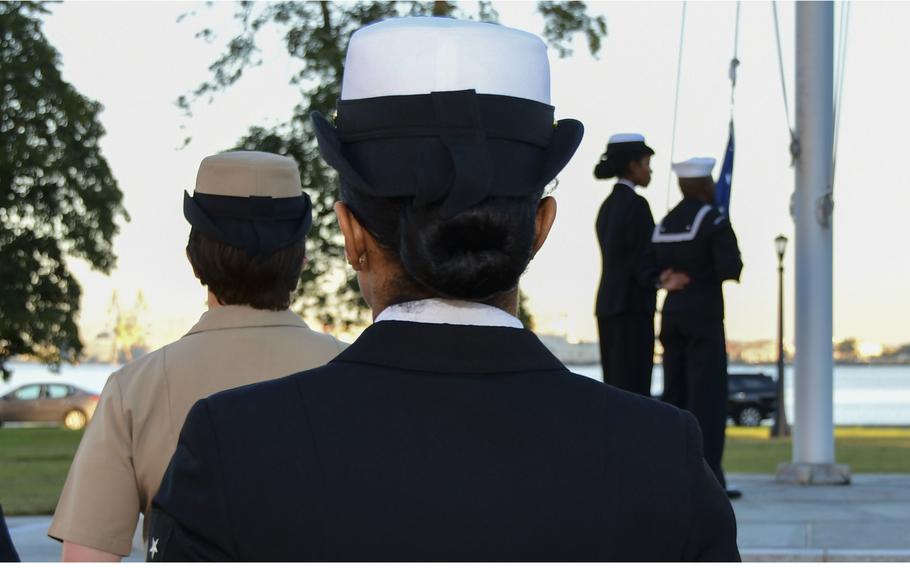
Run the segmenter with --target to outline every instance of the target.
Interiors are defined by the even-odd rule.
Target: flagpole
[[[850,483],[849,467],[835,463],[833,427],[832,272],[833,250],[832,227],[832,187],[831,170],[833,143],[833,3],[829,1],[796,3],[796,132],[801,148],[795,162],[796,191],[794,200],[796,275],[794,395],[793,450],[792,462],[779,465],[777,482],[811,485]]]

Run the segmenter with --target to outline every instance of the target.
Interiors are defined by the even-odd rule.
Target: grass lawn
[[[899,473],[910,474],[910,428],[866,428],[850,427],[835,429],[835,450],[836,462],[850,465],[852,473]],[[724,455],[724,470],[731,473],[775,473],[779,463],[788,462],[792,459],[791,438],[771,439],[768,427],[751,428],[729,427]]]
[[[82,434],[58,428],[0,428],[0,501],[7,515],[52,514]],[[836,433],[836,456],[839,463],[849,464],[854,473],[910,473],[910,428],[837,428]],[[790,439],[771,439],[767,428],[749,428],[729,427],[723,467],[730,473],[775,473],[778,464],[791,460]]]
[[[0,501],[6,515],[52,514],[82,434],[58,428],[0,428]]]

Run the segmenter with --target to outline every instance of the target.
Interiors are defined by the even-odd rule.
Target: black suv
[[[776,383],[773,378],[762,373],[756,374],[729,374],[728,416],[738,425],[745,426],[758,426],[763,419],[771,417],[776,409],[777,401]]]

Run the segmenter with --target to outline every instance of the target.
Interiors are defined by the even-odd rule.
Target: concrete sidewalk
[[[738,542],[744,561],[910,561],[910,475],[854,475],[851,486],[804,487],[776,484],[772,475],[734,475],[728,476],[728,483],[742,488],[744,495],[734,505],[739,531]]]
[[[20,516],[6,518],[7,523],[15,546],[22,562],[59,562],[61,557],[61,544],[46,535],[51,522],[51,516]],[[145,560],[144,547],[141,541],[140,532],[134,537],[133,550],[130,556],[123,560],[129,562],[141,562]]]
[[[778,485],[770,475],[734,475],[729,475],[729,483],[742,489],[745,496],[734,502],[739,529],[738,541],[744,561],[885,561],[910,562],[910,475],[854,475],[852,485],[833,487],[805,487]],[[60,544],[45,536],[51,517],[12,517],[7,519],[13,539],[23,561],[57,561],[60,557]],[[138,537],[134,542],[134,552],[127,560],[140,561],[145,557]]]

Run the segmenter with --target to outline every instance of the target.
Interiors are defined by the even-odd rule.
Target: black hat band
[[[642,141],[632,141],[630,142],[621,142],[608,144],[603,157],[607,159],[615,157],[624,159],[629,156],[639,156],[652,155],[656,152]]]
[[[352,143],[366,140],[411,137],[440,136],[444,134],[469,135],[481,130],[485,137],[522,142],[544,148],[548,147],[553,135],[554,107],[534,101],[509,96],[477,94],[472,90],[414,95],[388,96],[339,102],[335,122],[340,140],[345,143]]]
[[[579,122],[570,119],[553,124],[553,107],[535,101],[500,95],[479,95],[473,90],[390,96],[340,102],[335,127],[317,112],[312,116],[321,154],[353,189],[377,197],[413,197],[415,205],[422,206],[441,202],[440,216],[450,217],[473,206],[489,196],[529,197],[538,192],[559,172],[577,148],[584,130]]]
[[[185,191],[183,208],[185,218],[194,228],[212,239],[244,250],[253,258],[267,257],[277,251],[304,239],[312,224],[312,207],[309,197],[305,194],[296,197],[282,198],[260,197],[235,197],[196,193],[192,197]]]

